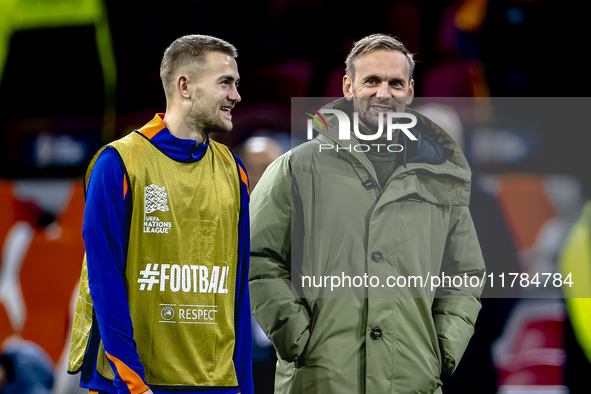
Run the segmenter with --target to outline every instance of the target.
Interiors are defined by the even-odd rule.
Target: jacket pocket
[[[438,376],[440,376],[443,370],[443,351],[441,342],[438,336],[434,325],[428,328],[429,336],[431,343],[432,350],[435,354],[436,358]]]
[[[439,368],[439,369],[440,376],[443,370],[443,351],[441,343],[437,339],[437,344],[435,348],[436,350],[437,357]]]
[[[323,300],[320,298],[314,300],[317,302],[313,302],[312,313],[308,330],[308,337],[305,345],[302,351],[298,356],[296,360],[296,367],[299,368],[303,367],[305,364],[306,356],[308,352],[309,346],[310,341],[311,341],[315,324],[318,318],[320,308],[320,304]]]

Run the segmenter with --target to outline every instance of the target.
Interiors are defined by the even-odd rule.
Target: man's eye
[[[390,84],[393,86],[400,86],[402,85],[400,81],[392,81]]]
[[[376,84],[377,82],[377,80],[373,79],[369,79],[365,82],[368,84]]]

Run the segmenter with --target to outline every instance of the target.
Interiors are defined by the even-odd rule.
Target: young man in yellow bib
[[[236,61],[237,51],[231,44],[211,36],[191,35],[176,39],[165,52],[160,71],[167,100],[166,113],[157,115],[143,127],[100,149],[89,164],[85,178],[86,200],[83,234],[86,248],[72,337],[69,373],[81,373],[81,385],[94,393],[212,393],[221,394],[252,393],[250,308],[248,287],[249,223],[248,215],[249,187],[245,168],[239,159],[226,147],[209,139],[210,132],[229,132],[233,128],[231,110],[241,99],[237,89],[239,77]]]

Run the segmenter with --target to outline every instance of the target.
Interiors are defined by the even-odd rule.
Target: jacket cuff
[[[285,324],[281,327],[272,329],[269,337],[278,354],[281,359],[287,362],[293,362],[301,356],[306,346],[310,336],[309,325],[309,319],[305,314],[305,310],[299,313],[291,315]]]
[[[445,354],[442,368],[442,372],[448,375],[452,375],[456,368],[456,364],[454,359],[450,356],[447,354]]]
[[[442,357],[442,373],[448,375],[452,375],[457,367],[456,359],[446,348],[446,342],[449,342],[445,339],[439,338],[440,349]]]

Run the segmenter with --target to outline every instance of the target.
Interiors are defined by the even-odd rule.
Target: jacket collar
[[[393,176],[402,179],[410,175],[416,174],[415,179],[423,186],[415,185],[413,179],[405,179],[401,186],[403,190],[399,190],[395,193],[403,194],[420,191],[427,200],[436,203],[458,205],[469,205],[471,170],[463,153],[458,145],[443,129],[428,118],[415,110],[409,108],[405,110],[417,117],[417,125],[409,131],[417,137],[417,141],[413,141],[401,135],[404,159],[403,164],[394,172]],[[338,153],[352,162],[354,167],[361,166],[377,180],[375,169],[365,154],[351,149],[360,142],[351,130],[351,140],[338,140],[338,118],[332,114],[323,114],[327,124],[328,130],[315,129],[321,134],[316,138],[325,138],[341,147]],[[344,98],[327,105],[323,109],[338,109],[347,113],[351,113],[352,108]],[[418,177],[424,180],[427,173],[440,179],[436,182],[418,181]],[[454,186],[450,188],[440,184],[446,178],[455,179]],[[387,187],[384,191],[388,193],[394,192]]]
[[[411,141],[405,135],[401,133],[401,143],[403,147],[403,169],[418,168],[409,164],[428,164],[431,172],[451,175],[466,181],[470,181],[471,175],[470,167],[464,155],[457,143],[439,126],[416,110],[407,107],[406,112],[415,115],[417,119],[417,125],[409,131],[416,137],[418,141]],[[338,118],[332,114],[323,114],[329,130],[320,129],[317,125],[315,129],[319,132],[344,149],[340,150],[354,157],[373,173],[373,166],[364,153],[355,151],[352,147],[360,143],[356,136],[351,130],[351,140],[339,140],[338,135]],[[351,106],[345,98],[341,98],[323,107],[323,109],[337,109],[350,114],[352,110]]]

